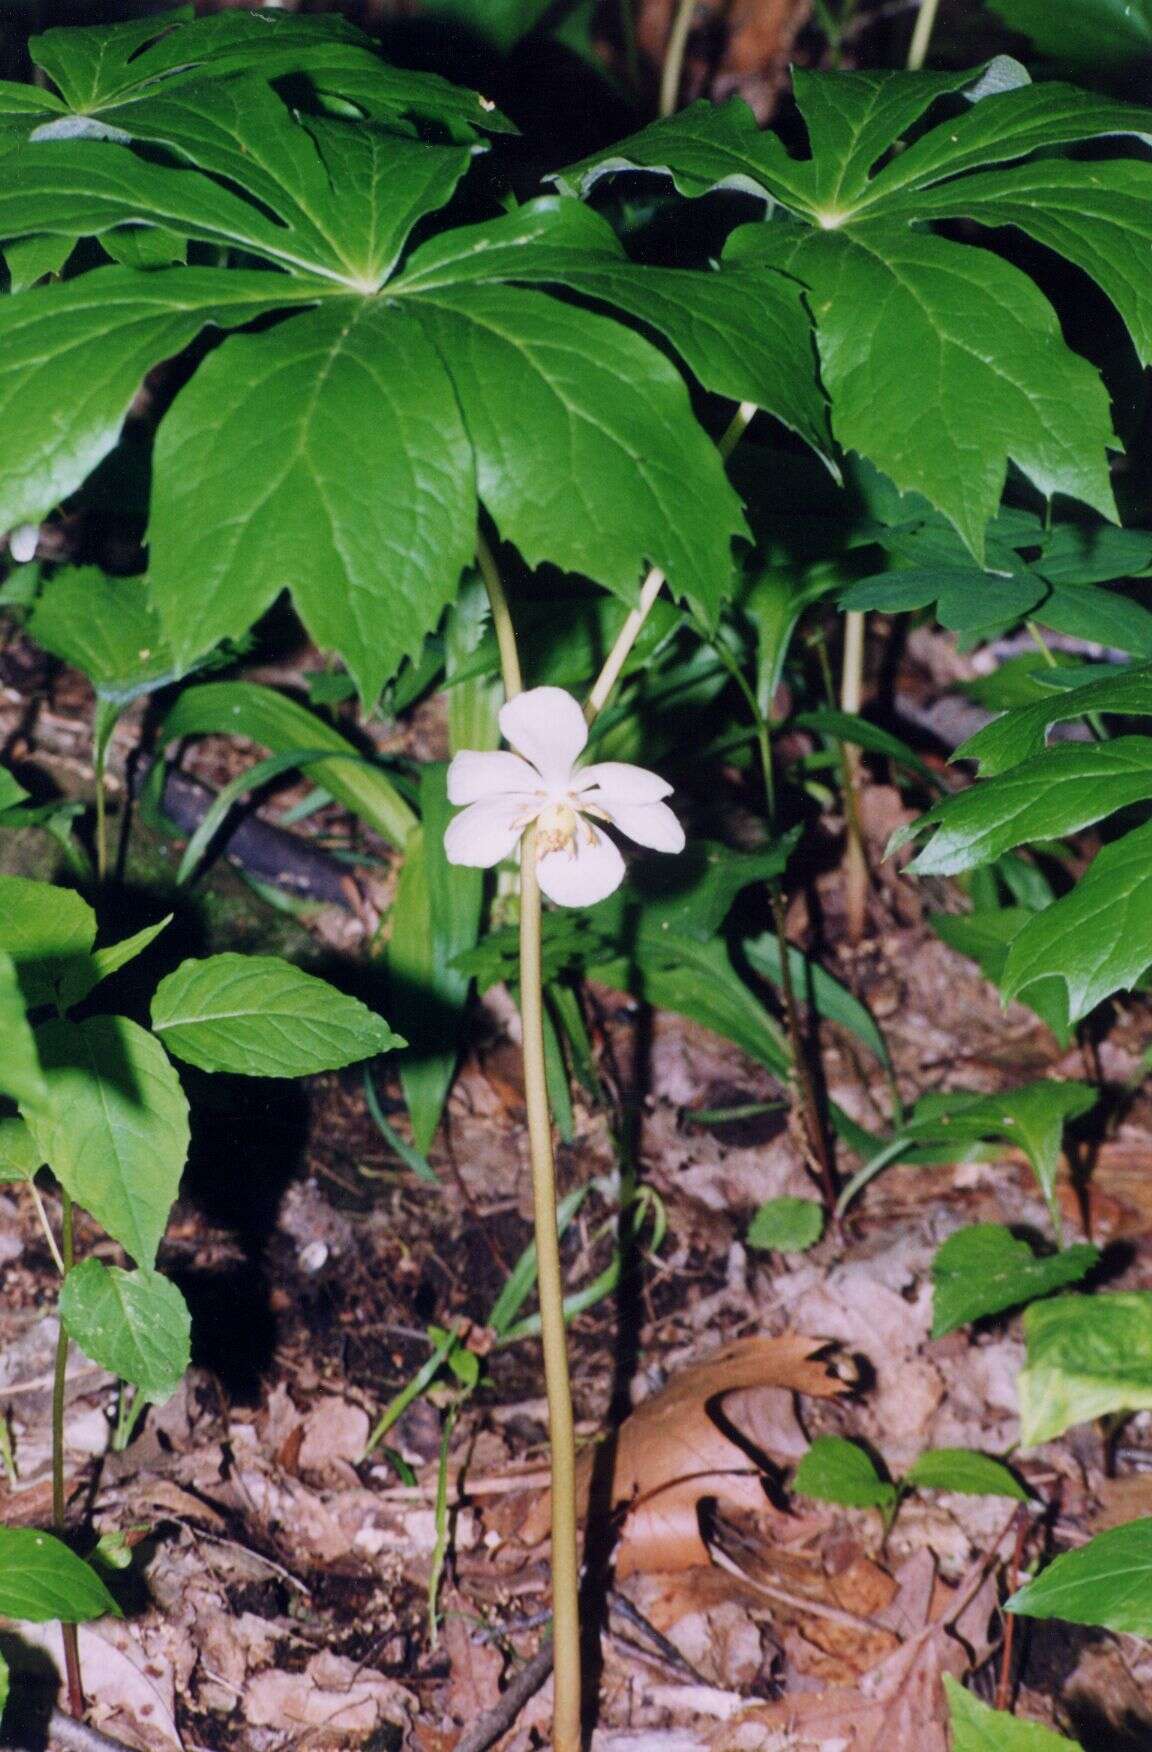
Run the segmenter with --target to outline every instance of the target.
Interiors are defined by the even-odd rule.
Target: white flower
[[[630,764],[609,761],[577,767],[589,735],[584,715],[576,699],[562,688],[544,686],[521,693],[505,704],[499,718],[502,734],[518,753],[463,751],[452,760],[447,777],[449,802],[465,806],[445,830],[445,850],[450,863],[489,868],[511,854],[526,826],[537,823],[537,872],[541,890],[552,900],[571,907],[592,904],[615,892],[626,871],[620,850],[595,823],[609,823],[638,844],[672,854],[684,849],[684,830],[664,800],[673,788],[655,773]]]

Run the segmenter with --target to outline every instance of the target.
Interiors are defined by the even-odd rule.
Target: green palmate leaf
[[[23,877],[0,875],[0,949],[13,959],[26,1004],[31,1007],[62,1002],[62,989],[90,967],[97,920],[90,906],[75,892]]]
[[[164,227],[139,225],[116,228],[101,235],[101,248],[115,262],[131,268],[146,270],[186,263],[190,244],[187,239]]]
[[[0,1527],[0,1615],[17,1621],[81,1623],[107,1615],[122,1616],[120,1609],[93,1568],[73,1553],[61,1540],[31,1527]]]
[[[34,1034],[26,1019],[26,1000],[16,965],[9,953],[0,949],[0,1087],[0,1092],[27,1107],[33,1107],[42,1102],[46,1094],[46,1087],[40,1066]]]
[[[993,1224],[978,1224],[958,1231],[938,1249],[933,1263],[934,1313],[932,1336],[936,1339],[964,1324],[1011,1308],[1082,1279],[1100,1257],[1097,1247],[1081,1243],[1053,1255],[1037,1257],[1027,1243],[1016,1239],[1007,1228]]]
[[[62,138],[78,128],[130,130],[138,107],[155,96],[206,77],[256,69],[269,80],[303,72],[323,91],[360,101],[367,113],[392,118],[411,116],[438,122],[468,137],[475,129],[504,130],[509,126],[486,101],[435,76],[386,67],[376,56],[372,40],[341,18],[289,15],[275,10],[229,11],[196,20],[190,7],[179,6],[156,18],[93,27],[50,30],[31,40],[31,56],[59,87],[64,101],[42,91],[32,93],[43,102],[35,107],[19,101],[27,87],[3,86],[0,113],[10,129],[54,120]]]
[[[833,179],[854,159],[858,160],[851,183],[858,189],[879,157],[940,96],[970,87],[979,76],[969,71],[908,77],[875,71],[849,76],[838,74],[830,82],[800,75],[796,87],[820,112],[824,127],[822,162],[792,160],[777,137],[761,131],[750,109],[739,100],[719,106],[702,100],[556,175],[557,184],[568,193],[586,193],[600,178],[617,170],[647,168],[670,175],[681,193],[695,197],[717,187],[742,189],[814,211],[819,199],[817,178]],[[844,106],[843,126],[837,127],[837,104]],[[822,102],[824,87],[830,89],[830,103]]]
[[[738,401],[750,401],[776,415],[820,451],[830,445],[825,404],[816,378],[809,337],[809,321],[798,285],[769,269],[729,269],[722,273],[635,267],[607,223],[590,209],[568,200],[543,198],[502,219],[454,230],[416,250],[398,286],[429,292],[440,285],[479,282],[561,283],[576,292],[622,310],[662,334],[705,388]]]
[[[1151,307],[1139,266],[1152,239],[1146,188],[1152,169],[1134,161],[1068,162],[1050,157],[1015,170],[991,169],[1048,149],[1111,134],[1149,138],[1148,113],[1065,86],[1030,87],[1021,67],[1003,59],[980,71],[936,75],[873,72],[795,75],[796,98],[808,132],[809,156],[793,159],[775,136],[759,134],[741,106],[696,106],[561,174],[562,187],[578,192],[614,168],[642,167],[670,173],[686,195],[725,185],[763,192],[776,223],[740,228],[729,245],[728,260],[765,262],[793,274],[808,286],[835,437],[877,463],[900,488],[919,491],[948,516],[976,557],[982,557],[984,526],[997,507],[1008,461],[1015,462],[1043,494],[1066,493],[1113,515],[1105,452],[1112,439],[1106,395],[1093,369],[1066,348],[1053,310],[1020,272],[999,258],[911,227],[936,219],[971,215],[989,225],[1014,224],[1064,254],[1099,281],[1145,348]],[[933,103],[952,96],[954,103],[941,125],[920,127]],[[794,217],[780,224],[776,206]]]
[[[452,377],[475,454],[478,490],[503,537],[514,542],[530,565],[546,560],[591,577],[632,603],[645,564],[656,563],[666,573],[672,592],[689,600],[710,624],[731,584],[730,538],[747,530],[717,452],[691,418],[686,389],[678,373],[652,346],[619,325],[516,286],[479,285],[424,293],[414,302]],[[549,475],[545,457],[563,455],[564,467]]]
[[[1101,850],[1075,888],[1044,911],[1028,919],[1014,937],[1004,963],[1001,985],[1005,997],[1020,997],[1031,1004],[1037,986],[1047,995],[1055,984],[1069,1026],[1081,1020],[1113,992],[1132,987],[1152,963],[1152,828],[1147,824]]]
[[[398,1064],[417,1148],[425,1153],[433,1140],[456,1066],[470,978],[454,965],[456,958],[475,945],[479,932],[483,895],[482,871],[450,865],[444,854],[443,835],[452,812],[447,800],[445,766],[431,763],[423,768],[421,779],[421,826],[410,836],[391,914],[388,965],[392,994],[390,1009],[409,1043]]]
[[[1078,1743],[1071,1741],[1040,1724],[1020,1719],[984,1704],[967,1691],[948,1673],[943,1678],[951,1722],[953,1752],[1062,1752],[1077,1752]]]
[[[178,653],[184,660],[224,637],[239,634],[288,586],[317,642],[340,648],[366,699],[372,699],[403,658],[414,653],[437,621],[473,551],[476,506],[468,443],[448,375],[416,322],[404,311],[352,300],[337,302],[264,335],[241,338],[214,354],[184,391],[161,428],[156,455],[158,490],[151,527],[154,598]],[[277,433],[276,449],[257,469],[237,468],[235,458],[264,450],[270,425]],[[213,517],[204,519],[205,494],[213,504]],[[354,475],[346,467],[350,451],[358,458]]]
[[[1075,638],[1119,648],[1144,658],[1152,655],[1152,613],[1119,591],[1083,586],[1057,586],[1032,612],[1032,617],[1042,625]]]
[[[160,687],[177,675],[175,660],[167,647],[145,582],[137,577],[114,578],[94,567],[63,569],[48,581],[31,617],[30,630],[37,642],[87,675],[100,697],[120,704]]]
[[[881,1477],[869,1454],[855,1443],[839,1437],[824,1435],[814,1441],[797,1468],[793,1480],[793,1488],[801,1494],[846,1506],[862,1508],[891,1506],[897,1499],[896,1486]]]
[[[786,224],[744,228],[736,234],[737,259],[762,261],[798,277],[810,290],[825,385],[833,403],[833,431],[842,446],[870,457],[902,491],[919,491],[948,516],[974,554],[982,556],[985,526],[1000,502],[1009,459],[1048,497],[1060,491],[1114,516],[1105,449],[1113,435],[1106,390],[1091,366],[1064,346],[1056,312],[1023,273],[1005,261],[893,223],[876,221],[822,234]],[[977,356],[970,344],[974,326],[985,339]]]
[[[1106,164],[1046,160],[1019,168],[966,178],[959,186],[949,184],[914,197],[918,218],[948,219],[962,215],[988,227],[1015,226],[1055,252],[1073,261],[1101,287],[1123,318],[1143,364],[1152,357],[1152,298],[1139,265],[1152,237],[1148,205],[1152,190],[1152,165],[1142,160],[1111,161]],[[1036,90],[1046,94],[1051,88],[1043,85]]]
[[[435,147],[377,130],[367,123],[298,119],[259,77],[181,91],[133,110],[133,136],[174,150],[209,175],[149,162],[127,145],[81,139],[17,146],[4,154],[5,186],[0,202],[0,232],[10,237],[46,233],[91,237],[122,226],[152,226],[184,238],[246,250],[290,271],[367,291],[375,290],[391,270],[412,224],[448,200],[472,160],[467,146]]]
[[[312,302],[316,295],[291,286],[287,279],[255,271],[176,268],[143,274],[119,266],[97,269],[73,281],[36,289],[0,301],[0,413],[13,461],[0,482],[0,527],[38,520],[62,497],[74,490],[117,441],[123,420],[145,374],[157,364],[179,352],[207,324],[241,324],[296,297]],[[78,382],[86,387],[82,397],[74,393]]]
[[[160,1404],[175,1392],[190,1362],[191,1320],[187,1306],[177,1286],[151,1269],[127,1272],[90,1257],[67,1273],[60,1295],[60,1316],[70,1336],[92,1360],[137,1388],[144,1399]]]
[[[978,761],[983,775],[990,777],[1003,773],[1044,749],[1047,731],[1053,724],[1070,721],[1089,712],[1119,714],[1125,716],[1152,716],[1152,668],[1143,666],[1107,676],[1062,691],[1053,691],[1033,703],[1008,712],[971,737],[956,752],[956,757]]]
[[[904,1477],[905,1484],[966,1494],[1006,1496],[1021,1501],[1028,1501],[1028,1493],[1006,1465],[985,1455],[964,1449],[947,1448],[925,1452],[917,1459]]]
[[[1045,530],[1041,523],[1029,519],[1024,528],[1025,540],[1040,547],[1039,568],[1053,584],[1089,584],[1110,582],[1120,578],[1146,576],[1152,564],[1152,532],[1140,529],[1128,529],[1087,521],[1062,521]]]
[[[1074,64],[1090,74],[1098,73],[1103,65],[1126,69],[1136,57],[1152,55],[1152,0],[1075,0],[1075,4],[1054,9],[1049,0],[988,0],[989,5],[1011,28],[1030,36],[1042,53]]]
[[[152,1265],[179,1183],[189,1143],[187,1104],[178,1078],[160,1044],[137,1025],[124,1017],[98,1016],[80,1023],[50,1022],[37,1030],[37,1043],[49,1090],[46,1104],[26,1112],[38,1150],[63,1185],[143,1267]]]
[[[754,1215],[745,1236],[746,1244],[758,1250],[788,1252],[805,1251],[819,1240],[824,1228],[824,1213],[819,1203],[814,1200],[796,1197],[781,1197],[762,1204]]]
[[[958,632],[962,646],[977,643],[1018,622],[1041,602],[1047,591],[1043,578],[1025,571],[1008,578],[971,568],[914,568],[890,571],[859,582],[840,594],[840,608],[858,612],[905,612],[936,602],[936,617],[942,625]]]
[[[25,290],[44,278],[59,272],[72,252],[75,243],[71,238],[46,235],[29,237],[10,243],[3,251],[4,261],[9,271],[9,291],[15,293]]]
[[[249,682],[215,682],[184,690],[162,723],[156,739],[160,747],[196,735],[225,734],[244,737],[280,755],[292,749],[330,749],[340,757],[331,762],[311,761],[308,770],[310,778],[394,845],[403,846],[418,819],[383,771],[369,764],[352,744],[325,720],[292,699],[267,686]]]
[[[1062,1554],[1006,1601],[1006,1610],[1024,1615],[1100,1626],[1121,1634],[1152,1636],[1152,1518],[1145,1518],[1104,1531],[1079,1549]]]
[[[188,960],[159,984],[152,1005],[152,1026],[174,1055],[205,1070],[257,1076],[299,1076],[334,1069],[406,1044],[366,1005],[278,958],[227,953],[200,960]]]
[[[33,1177],[42,1163],[30,1130],[26,1122],[21,1119],[6,1117],[0,1119],[0,1181],[27,1181]]]
[[[1125,1292],[1099,1296],[1071,1295],[1055,1303],[1037,1305],[1026,1312],[1027,1363],[1019,1378],[1021,1440],[1029,1446],[1053,1439],[1072,1425],[1114,1413],[1152,1408],[1152,1292]]]
[[[908,867],[920,874],[952,874],[986,864],[1012,848],[1030,841],[1057,839],[1089,826],[1119,809],[1152,796],[1152,738],[1122,737],[1101,745],[1060,744],[1017,765],[1004,774],[940,802],[918,820],[913,831],[936,827],[935,835]],[[906,834],[890,842],[895,847]]]

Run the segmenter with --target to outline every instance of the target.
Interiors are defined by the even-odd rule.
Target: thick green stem
[[[552,1746],[559,1752],[579,1752],[581,1741],[581,1665],[574,1429],[563,1310],[563,1286],[556,1216],[556,1191],[551,1118],[546,1085],[541,947],[541,899],[536,867],[536,831],[533,825],[525,832],[521,849],[520,986],[524,1068],[537,1254],[538,1290],[551,1447],[553,1636],[555,1652],[555,1693]]]
[[[520,1001],[537,1264],[538,1298],[549,1423],[552,1495],[552,1591],[555,1674],[552,1743],[555,1752],[581,1752],[581,1646],[579,1620],[579,1570],[574,1425],[566,1344],[551,1115],[546,1078],[542,969],[541,896],[537,877],[535,827],[530,825],[522,840],[520,866]],[[477,558],[488,595],[499,648],[506,697],[522,692],[522,676],[511,615],[497,566],[482,534],[478,534]]]
[[[668,37],[661,73],[659,96],[659,115],[664,118],[674,113],[677,107],[687,44],[696,0],[679,0]]]
[[[506,696],[510,698],[522,691],[523,684],[518,652],[509,606],[495,559],[482,531],[478,530],[476,551],[478,563],[490,604],[494,631],[496,636]]]
[[[52,1498],[54,1531],[62,1539],[66,1532],[64,1425],[69,1338],[65,1327],[60,1319],[55,1360],[52,1403]],[[85,1703],[79,1657],[78,1638],[75,1624],[62,1623],[62,1631],[68,1702],[70,1713],[77,1718],[84,1716]],[[68,1193],[61,1188],[62,1213],[61,1234],[61,1251],[64,1273],[70,1270],[74,1259],[72,1202]]]
[[[906,64],[908,71],[919,71],[924,65],[939,8],[940,0],[922,0],[912,36]]]

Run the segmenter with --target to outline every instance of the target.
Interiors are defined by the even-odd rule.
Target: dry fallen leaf
[[[581,1457],[579,1484],[581,1500],[597,1513],[623,1511],[616,1553],[617,1577],[643,1570],[677,1570],[710,1561],[699,1527],[699,1504],[707,1498],[733,1508],[764,1512],[767,1507],[763,1481],[764,1467],[798,1460],[808,1445],[797,1419],[792,1396],[798,1393],[827,1398],[841,1394],[845,1386],[818,1356],[826,1341],[789,1333],[781,1338],[755,1337],[734,1342],[677,1374],[663,1390],[639,1406],[610,1438]],[[537,1543],[546,1533],[550,1506],[546,1497],[538,1501],[520,1532],[528,1544]]]
[[[270,1669],[250,1679],[243,1701],[245,1718],[252,1727],[273,1727],[279,1730],[308,1730],[308,1746],[340,1748],[343,1752],[386,1723],[404,1728],[408,1721],[413,1700],[406,1691],[383,1675],[328,1651],[312,1656],[302,1674]]]

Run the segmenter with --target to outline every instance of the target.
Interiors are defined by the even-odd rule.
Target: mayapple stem
[[[478,528],[476,540],[477,563],[487,592],[498,649],[506,697],[510,698],[522,691],[523,683],[518,651],[510,610],[500,573],[490,547],[482,531]]]
[[[921,0],[920,6],[909,49],[906,65],[908,71],[918,71],[923,67],[934,28],[939,7],[939,0]]]
[[[668,37],[661,72],[658,106],[661,118],[672,115],[677,107],[686,51],[696,0],[679,0]]]
[[[563,1310],[563,1287],[556,1217],[556,1192],[551,1116],[546,1084],[541,956],[541,899],[536,867],[536,831],[534,825],[525,832],[521,848],[520,945],[520,1007],[538,1269],[538,1290],[551,1451],[553,1639],[555,1654],[553,1745],[557,1752],[578,1752],[581,1744],[581,1657],[579,1615],[579,1574],[573,1418]]]
[[[579,1615],[579,1569],[574,1427],[563,1302],[563,1283],[556,1213],[556,1185],[551,1113],[546,1080],[542,966],[542,907],[536,867],[535,826],[530,826],[522,839],[520,863],[520,1003],[542,1344],[548,1410],[551,1477],[554,1688],[552,1743],[555,1752],[580,1752],[582,1704],[581,1644]],[[523,686],[514,626],[499,570],[482,532],[477,532],[477,559],[490,604],[506,697],[513,698]]]

